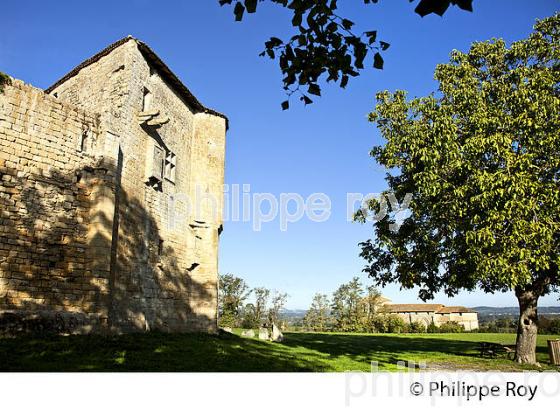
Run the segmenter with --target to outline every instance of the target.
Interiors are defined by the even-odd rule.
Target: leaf
[[[304,95],[305,96],[303,96],[299,99],[304,102],[305,105],[312,104],[313,102],[310,98]]]
[[[271,37],[269,41],[266,43],[270,44],[271,47],[275,47],[279,46],[283,44],[283,41],[280,39],[276,37]]]
[[[235,19],[237,21],[241,21],[243,17],[243,15],[245,11],[245,7],[239,2],[237,3],[236,4],[234,9]]]
[[[377,31],[369,31],[364,33],[369,39],[369,44],[373,44],[376,41]]]
[[[347,85],[349,79],[348,75],[343,75],[341,79],[340,86],[341,88],[345,88]]]
[[[358,43],[354,48],[354,52],[355,60],[354,64],[356,68],[362,69],[363,67],[363,62],[367,54],[367,50],[365,45],[362,43]]]
[[[429,14],[434,13],[441,16],[445,13],[451,4],[456,5],[460,8],[467,11],[473,11],[472,4],[472,0],[421,0],[417,7],[415,9],[416,13],[423,17]]]
[[[320,87],[316,84],[311,84],[308,89],[308,91],[309,93],[314,95],[321,96],[321,91]]]
[[[254,13],[256,12],[257,4],[257,0],[245,0],[245,6],[247,10],[248,13]]]
[[[380,46],[383,51],[387,50],[390,46],[390,44],[386,42],[382,41],[380,41]]]
[[[384,61],[382,57],[378,51],[374,56],[374,65],[373,63],[374,68],[379,69],[383,69]]]
[[[354,24],[353,22],[347,19],[342,19],[342,25],[346,30],[350,30]]]
[[[282,101],[281,107],[282,105],[282,110],[288,110],[289,108],[289,101],[287,100],[283,102]]]
[[[450,0],[420,0],[420,2],[415,9],[416,13],[423,17],[429,14],[434,13],[440,16],[442,16],[450,5]]]
[[[472,12],[473,10],[472,4],[472,0],[455,0],[454,3],[454,4],[458,5],[458,7],[464,10]]]

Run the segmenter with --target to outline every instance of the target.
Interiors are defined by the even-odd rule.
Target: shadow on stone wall
[[[18,169],[0,167],[0,334],[89,333],[147,331],[216,331],[215,318],[196,314],[190,302],[194,299],[211,302],[215,295],[206,288],[193,280],[171,247],[161,247],[160,234],[157,223],[141,203],[120,189],[118,166],[106,165],[91,167],[83,167],[64,173],[55,170],[47,175],[39,171],[27,174]],[[116,208],[120,211],[112,214],[107,211]],[[149,233],[145,236],[145,227],[150,227]],[[118,224],[113,231],[113,221]]]

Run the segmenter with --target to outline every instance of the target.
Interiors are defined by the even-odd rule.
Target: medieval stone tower
[[[155,330],[213,332],[217,330],[217,296],[218,240],[222,225],[225,136],[228,125],[227,117],[203,106],[147,45],[130,36],[113,44],[81,64],[44,92],[15,79],[0,94],[0,332],[40,331],[75,332],[118,332]]]

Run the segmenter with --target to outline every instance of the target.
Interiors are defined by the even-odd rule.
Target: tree
[[[407,101],[405,92],[382,92],[377,95],[377,107],[370,117],[386,140],[386,145],[373,148],[372,156],[382,165],[393,171],[386,178],[390,190],[398,199],[412,193],[408,217],[397,230],[394,215],[374,223],[374,238],[361,243],[361,255],[367,262],[365,270],[379,286],[398,281],[403,288],[420,287],[419,295],[422,300],[430,299],[440,290],[452,297],[462,289],[473,290],[478,287],[487,292],[514,291],[520,307],[516,353],[516,361],[536,364],[537,304],[539,297],[557,289],[559,284],[560,194],[559,184],[560,172],[560,14],[535,23],[535,30],[527,39],[515,42],[508,48],[502,40],[474,43],[467,54],[453,50],[449,63],[437,66],[435,73],[440,88],[436,94]],[[373,199],[355,217],[363,222],[383,204]]]
[[[219,308],[220,326],[235,326],[239,320],[239,313],[244,301],[247,299],[251,292],[248,286],[244,280],[231,274],[219,275]]]
[[[374,316],[379,312],[382,307],[384,299],[381,293],[374,285],[370,285],[367,289],[367,293],[362,302],[362,306],[363,311],[362,315],[364,322],[364,327],[371,328],[371,323]]]
[[[329,317],[329,301],[327,295],[318,293],[314,295],[311,305],[304,318],[304,323],[307,329],[320,332],[326,331],[328,323]]]
[[[258,326],[262,326],[266,316],[268,301],[270,294],[270,290],[263,287],[258,287],[253,290],[255,297],[255,319],[258,324]]]
[[[268,322],[271,324],[278,324],[279,322],[281,309],[285,306],[288,298],[288,294],[279,292],[274,290],[271,301],[272,306],[269,310],[268,317]]]
[[[257,319],[255,305],[251,303],[247,303],[243,308],[241,314],[241,327],[247,329],[251,329],[259,327],[259,323]]]
[[[362,285],[358,277],[354,277],[351,281],[346,284],[341,285],[333,294],[333,298],[331,311],[335,324],[336,329],[340,331],[361,331],[361,315],[363,311],[360,308],[362,304],[363,292]]]
[[[260,54],[277,60],[283,75],[283,83],[288,99],[282,103],[282,109],[289,109],[289,96],[297,93],[305,104],[312,103],[311,95],[321,96],[321,89],[318,83],[321,78],[326,78],[326,82],[337,81],[340,87],[345,88],[350,78],[358,76],[367,58],[372,55],[370,64],[377,69],[382,69],[384,63],[381,53],[389,48],[389,43],[377,40],[377,31],[372,29],[359,33],[355,31],[355,24],[349,19],[338,14],[338,0],[268,0],[268,2],[289,10],[292,14],[291,24],[297,30],[289,40],[283,40],[277,37],[271,37],[265,44],[265,50]],[[422,16],[432,13],[442,16],[450,5],[455,5],[464,10],[472,11],[472,0],[420,0],[414,11]],[[241,21],[245,13],[256,13],[258,4],[266,0],[219,0],[220,5],[232,5],[236,21]],[[376,4],[379,0],[362,0],[365,5]]]

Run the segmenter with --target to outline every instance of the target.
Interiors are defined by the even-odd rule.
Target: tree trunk
[[[532,290],[518,288],[515,292],[519,303],[520,312],[517,333],[516,350],[515,359],[518,363],[531,364],[538,364],[536,358],[536,347],[538,326],[537,303],[539,297],[537,293]]]

